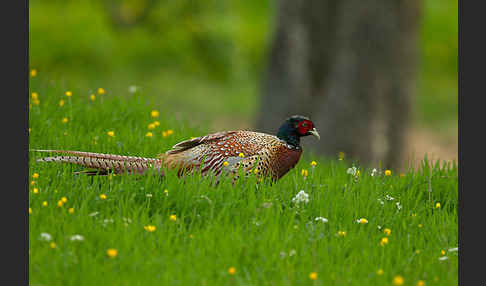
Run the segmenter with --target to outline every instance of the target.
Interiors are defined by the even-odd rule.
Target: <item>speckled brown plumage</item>
[[[296,165],[300,158],[302,151],[300,144],[300,137],[310,135],[319,136],[311,121],[301,116],[292,116],[281,127],[277,136],[251,131],[229,131],[215,133],[181,142],[175,145],[171,149],[155,158],[148,158],[95,153],[76,151],[54,150],[34,150],[36,151],[66,154],[66,156],[43,157],[37,160],[43,162],[63,162],[72,163],[90,168],[94,168],[102,173],[113,172],[118,174],[127,173],[143,174],[150,169],[163,173],[162,168],[177,169],[179,176],[197,171],[204,175],[211,173],[217,176],[224,174],[230,175],[235,179],[239,177],[240,169],[247,175],[253,173],[258,176],[266,176],[276,180],[283,176]]]
[[[198,170],[200,166],[203,174],[210,172],[219,175],[223,172],[228,172],[237,177],[237,173],[240,167],[248,174],[256,169],[257,174],[265,176],[270,176],[277,179],[281,177],[296,165],[303,150],[289,145],[275,136],[251,131],[230,131],[225,132],[216,133],[181,142],[159,157],[164,163],[173,168],[178,168],[183,172]],[[238,156],[242,153],[243,157]],[[227,166],[223,165],[227,162]]]

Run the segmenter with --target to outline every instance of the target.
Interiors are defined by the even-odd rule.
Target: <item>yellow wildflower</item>
[[[170,129],[168,130],[167,131],[167,135],[171,135],[175,132],[174,131]]]
[[[413,214],[410,216],[415,217],[418,215],[416,213],[411,213]]]
[[[253,173],[254,171],[254,174],[256,174],[260,171],[258,169],[254,169]]]
[[[31,185],[33,185],[37,182],[33,180],[32,180],[31,183]]]
[[[338,231],[338,236],[345,237],[346,236],[346,232],[344,231]]]
[[[39,177],[39,174],[37,173],[35,173],[31,176],[35,179]]]
[[[150,123],[148,126],[148,129],[153,129],[157,126],[153,123]]]
[[[61,200],[64,204],[65,203],[67,202],[67,198],[66,197],[62,197]]]
[[[57,246],[55,242],[51,242],[50,244],[50,248],[55,249]]]
[[[36,99],[35,99],[31,102],[35,105],[40,105],[40,101]]]
[[[236,271],[235,267],[231,267],[228,269],[228,273],[231,275],[233,275],[237,272]]]
[[[43,201],[42,206],[44,207],[48,206],[48,202],[47,201]]]
[[[311,164],[312,167],[314,167],[318,164],[317,163],[316,161],[312,161]]]
[[[416,254],[420,254],[420,250],[417,249],[415,252]]]
[[[166,189],[165,188],[164,192],[166,195],[167,197],[168,195],[168,190]]]
[[[149,232],[154,232],[156,229],[156,227],[152,225],[146,225],[148,226],[144,226],[144,229]]]
[[[356,222],[363,224],[367,224],[368,222],[369,221],[365,218],[362,218],[360,219]]]
[[[57,202],[57,206],[60,207],[62,207],[64,203],[62,202],[64,201],[60,200]]]
[[[29,214],[32,214],[33,210],[32,212],[32,208],[29,207]]]
[[[118,252],[116,249],[110,248],[109,250],[108,248],[106,252],[109,258],[115,258],[117,256]]]
[[[65,116],[62,120],[63,125],[64,124],[68,122],[68,118],[66,117]]]
[[[356,172],[356,176],[360,176],[360,170],[357,170]]]
[[[38,93],[36,92],[32,92],[32,96],[31,94],[33,100],[38,100]]]
[[[422,228],[422,224],[418,224],[418,227],[421,228]]]
[[[383,232],[388,236],[391,234],[391,230],[389,228],[385,228]]]
[[[102,88],[98,88],[97,92],[99,93],[97,94],[103,95],[101,94],[105,94],[105,90]]]
[[[229,164],[226,160],[223,164],[223,166],[227,167]]]
[[[103,200],[107,199],[107,196],[105,194],[101,194],[100,196],[99,194],[99,198]]]
[[[65,102],[62,98],[59,102],[59,106],[62,107],[64,106]]]
[[[391,174],[391,170],[385,170],[385,176],[390,176]]]
[[[151,113],[151,117],[155,117],[153,118],[158,117],[159,117],[159,111],[155,110],[152,110]]]
[[[422,280],[418,280],[417,282],[417,286],[425,286],[425,281]]]
[[[395,276],[392,282],[393,284],[393,285],[397,286],[402,285],[404,284],[404,280],[402,276],[398,275],[399,276]]]
[[[383,246],[387,244],[389,243],[387,242],[389,242],[387,237],[383,237],[380,242],[380,245]]]
[[[437,202],[435,205],[436,208],[440,208],[441,206],[440,202]]]
[[[72,96],[72,92],[70,91],[66,91],[65,94],[67,97],[71,97]]]
[[[153,135],[152,132],[147,132],[145,136],[150,138],[154,136]]]
[[[314,280],[316,280],[318,276],[319,275],[315,272],[311,272],[309,275],[309,279]]]
[[[441,250],[441,254],[444,255],[446,254],[446,251],[445,250]]]
[[[36,77],[37,73],[37,70],[36,69],[32,69],[30,73],[31,77]]]
[[[307,177],[308,175],[308,170],[304,169],[302,169],[301,172],[302,176]]]
[[[74,207],[73,209],[72,207],[68,209],[68,213],[71,214],[75,213],[74,212]]]
[[[107,134],[108,136],[113,137],[115,136],[115,132],[113,131],[108,131]]]
[[[382,275],[384,272],[381,268],[377,270],[377,275]]]
[[[239,153],[239,155],[238,156],[242,158],[244,158],[244,154],[243,153]]]
[[[156,126],[159,126],[160,124],[160,122],[159,121],[155,121],[152,123]]]
[[[165,131],[163,131],[162,134],[163,137],[166,137],[167,136],[167,132]]]
[[[91,94],[90,96],[90,100],[93,101],[95,101],[96,97],[94,94]]]
[[[345,156],[345,153],[343,152],[339,152],[338,155],[338,160],[343,160]]]
[[[38,188],[33,188],[33,194],[38,194],[39,192]]]
[[[176,221],[177,220],[177,216],[174,214],[172,215],[170,215],[170,220],[172,221]]]

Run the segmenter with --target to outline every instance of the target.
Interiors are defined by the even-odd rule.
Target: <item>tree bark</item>
[[[333,1],[323,0],[279,0],[278,5],[276,29],[269,57],[269,65],[263,83],[263,92],[260,115],[256,127],[262,131],[275,133],[285,118],[294,114],[306,115],[313,120],[321,136],[321,141],[304,140],[304,144],[319,154],[335,157],[338,152],[344,152],[347,158],[358,161],[364,165],[375,166],[380,162],[387,168],[403,167],[402,156],[411,109],[411,101],[415,88],[415,71],[417,59],[417,48],[419,1],[415,0],[372,0],[368,1],[350,0]]]

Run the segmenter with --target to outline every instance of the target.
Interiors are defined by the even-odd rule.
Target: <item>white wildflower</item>
[[[40,239],[46,241],[51,241],[52,237],[49,233],[41,233],[40,235]]]
[[[386,201],[387,200],[393,200],[396,199],[392,197],[387,194],[385,196]]]
[[[370,175],[373,176],[375,176],[377,172],[377,170],[378,169],[374,168],[371,173]]]
[[[282,259],[286,257],[286,253],[283,251],[281,251],[280,254],[280,256]]]
[[[353,166],[354,167],[348,168],[346,173],[355,176],[357,172],[357,168]]]
[[[100,213],[98,212],[94,212],[87,215],[91,217],[98,215]]]
[[[382,227],[379,225],[377,227],[380,231]]]
[[[320,221],[324,223],[327,223],[328,221],[328,219],[323,217],[317,217],[316,216],[315,221]]]
[[[309,195],[303,190],[301,190],[292,200],[293,203],[305,203],[305,204],[309,202]]]
[[[454,247],[456,248],[451,248],[447,250],[450,252],[457,252],[458,251],[458,247]]]
[[[378,198],[378,202],[382,205],[384,205],[384,201],[382,199]]]
[[[81,235],[77,234],[73,235],[70,238],[71,241],[83,241],[84,239],[85,238]]]
[[[138,88],[137,86],[133,85],[129,86],[128,92],[129,91],[130,93],[134,93],[137,92]]]
[[[152,196],[152,194],[146,194],[146,198],[147,197],[151,198]]]
[[[256,226],[260,226],[261,224],[261,223],[254,219],[252,219],[252,223]]]
[[[401,206],[400,202],[396,202],[396,206],[398,210],[401,210],[402,206]]]
[[[289,255],[290,257],[295,255],[296,254],[296,250],[294,249],[293,249],[289,251]]]
[[[448,259],[448,257],[447,256],[443,256],[438,258],[440,259],[438,260],[443,261]]]

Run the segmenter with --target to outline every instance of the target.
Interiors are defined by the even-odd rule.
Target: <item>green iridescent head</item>
[[[299,115],[295,115],[288,118],[280,127],[278,131],[277,136],[279,139],[283,140],[290,145],[296,147],[300,147],[300,137],[312,135],[320,139],[320,137],[315,127],[313,122],[308,118],[304,116]]]

